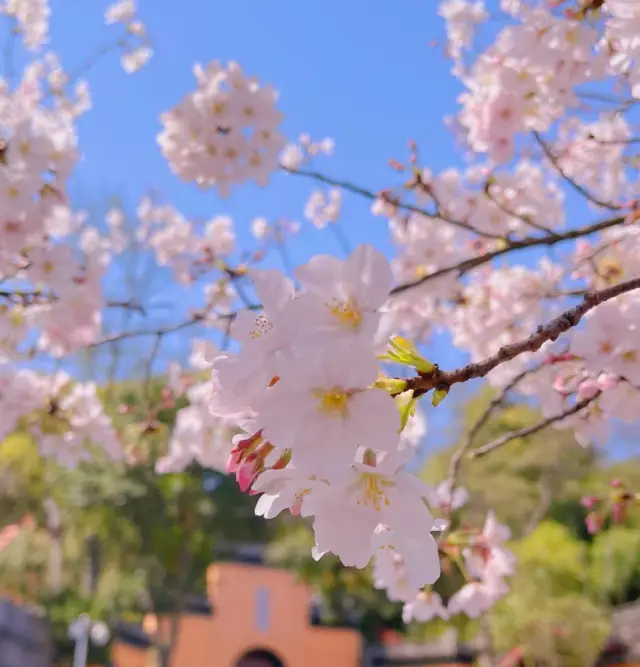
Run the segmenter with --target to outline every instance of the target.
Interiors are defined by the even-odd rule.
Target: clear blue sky
[[[408,138],[418,140],[424,162],[434,170],[463,165],[452,136],[444,127],[443,116],[455,113],[459,84],[449,75],[449,64],[433,41],[442,41],[443,29],[434,0],[329,0],[311,4],[300,0],[180,0],[138,0],[140,14],[154,43],[155,56],[142,71],[132,76],[123,72],[116,54],[106,55],[88,74],[94,107],[78,124],[83,158],[71,190],[82,207],[111,195],[120,195],[132,208],[149,186],[158,190],[188,217],[210,217],[217,214],[230,214],[236,222],[240,245],[250,241],[249,223],[256,216],[302,219],[303,206],[313,184],[302,179],[276,174],[269,188],[241,187],[227,201],[180,182],[172,175],[156,144],[160,113],[172,107],[194,84],[192,67],[195,62],[206,64],[209,60],[238,61],[245,71],[280,90],[280,107],[286,115],[283,130],[293,140],[303,131],[315,138],[332,137],[336,143],[335,155],[319,163],[326,173],[377,189],[398,182],[386,163],[390,157],[406,158]],[[117,39],[118,27],[103,24],[104,0],[52,0],[52,45],[62,57],[65,68],[73,73],[100,46]],[[369,203],[346,195],[341,224],[352,245],[365,241],[391,253],[385,221],[369,214]],[[340,252],[333,236],[304,223],[304,230],[290,247],[296,265],[318,251]],[[436,411],[426,406],[431,425],[428,449],[445,441],[452,409],[465,391],[461,388]],[[447,368],[462,360],[441,337],[433,346],[430,356]],[[163,359],[183,353],[189,340],[178,338],[163,343]],[[175,294],[167,281],[162,290],[163,301],[171,301]]]

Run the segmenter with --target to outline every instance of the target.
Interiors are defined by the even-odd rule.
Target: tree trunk
[[[479,667],[497,667],[497,662],[493,646],[490,625],[488,616],[483,615],[480,620],[480,628],[478,636],[478,644],[477,663]]]
[[[44,507],[46,515],[46,524],[47,530],[51,539],[51,547],[48,566],[48,584],[50,591],[54,594],[60,593],[62,586],[62,524],[60,512],[58,506],[52,498],[47,498],[44,502]]]
[[[189,578],[189,574],[192,564],[192,556],[186,538],[182,543],[179,556],[179,560],[178,585],[174,605],[170,616],[168,636],[165,642],[162,629],[160,622],[158,622],[158,628],[160,636],[158,644],[157,657],[157,667],[170,667],[173,650],[179,634],[181,614],[183,609],[186,595],[186,590]]]

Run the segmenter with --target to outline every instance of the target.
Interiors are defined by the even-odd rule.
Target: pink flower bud
[[[585,521],[586,527],[589,534],[593,535],[598,533],[601,529],[604,522],[603,516],[596,512],[592,512],[587,515]]]
[[[617,375],[610,373],[603,373],[598,376],[597,381],[597,386],[601,391],[605,391],[613,388],[617,385],[619,381],[619,377]]]
[[[580,503],[584,508],[588,509],[592,509],[600,503],[600,499],[596,496],[586,496],[580,499]]]
[[[589,378],[581,382],[578,388],[577,393],[577,397],[578,401],[592,398],[598,394],[600,390],[597,380]]]
[[[236,471],[236,480],[242,492],[246,492],[249,488],[257,476],[261,466],[258,455],[251,454],[239,465]]]
[[[627,516],[627,512],[628,506],[626,502],[616,502],[612,505],[611,514],[611,519],[613,523],[618,524],[622,524],[626,522]]]
[[[262,441],[262,430],[259,430],[248,438],[240,436],[235,436],[232,440],[233,445],[227,465],[227,473],[235,472],[240,464],[246,456],[252,452],[259,446]]]

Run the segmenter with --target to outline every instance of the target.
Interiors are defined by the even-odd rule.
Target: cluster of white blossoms
[[[119,459],[122,454],[118,437],[109,417],[105,414],[95,382],[75,383],[67,373],[59,372],[52,376],[43,375],[28,369],[14,370],[0,366],[0,410],[3,416],[0,438],[4,438],[19,427],[25,428],[37,441],[42,455],[49,457],[65,467],[74,468],[80,461],[92,459],[93,454],[88,444],[97,445],[110,459]]]
[[[193,70],[197,80],[197,89],[187,95],[175,108],[161,115],[164,128],[157,138],[162,152],[173,170],[183,181],[194,182],[204,189],[215,187],[221,196],[228,196],[233,186],[252,180],[262,186],[267,184],[270,176],[278,167],[279,156],[286,143],[286,138],[277,130],[284,116],[276,108],[277,92],[269,86],[260,86],[256,78],[246,76],[239,65],[233,61],[226,67],[214,60],[206,68],[196,65]]]
[[[132,0],[119,0],[107,8],[105,15],[105,23],[110,24],[118,23],[124,25],[126,29],[125,38],[121,39],[119,45],[122,49],[121,62],[123,69],[130,74],[139,71],[149,60],[154,53],[145,26],[137,16],[136,3]]]
[[[611,53],[609,63],[613,72],[629,77],[632,93],[636,99],[640,99],[640,5],[634,0],[607,0],[603,7],[610,17],[607,21],[605,35],[603,39],[603,49]]]
[[[293,282],[275,270],[254,271],[255,289],[262,302],[265,314],[239,313],[231,333],[242,345],[238,354],[224,353],[213,360],[211,411],[217,417],[234,420],[244,432],[235,436],[228,469],[235,473],[242,489],[260,495],[255,512],[270,519],[285,509],[313,520],[316,559],[330,551],[346,565],[363,568],[374,558],[379,586],[396,592],[401,585],[407,603],[440,577],[440,554],[432,532],[444,529],[444,522],[434,519],[428,505],[435,491],[404,469],[413,452],[403,444],[402,393],[397,400],[385,384],[378,357],[386,342],[383,307],[391,290],[391,269],[385,258],[370,246],[359,246],[344,262],[329,256],[316,256],[294,273],[304,290],[295,294]]]
[[[48,0],[4,0],[0,5],[0,15],[4,14],[16,21],[16,29],[22,35],[24,45],[31,50],[37,50],[48,41],[49,22],[51,13]]]
[[[468,73],[464,72],[461,77],[468,90],[459,97],[463,107],[459,117],[461,123],[468,135],[468,142],[474,151],[488,154],[497,163],[509,162],[514,156],[515,134],[529,130],[544,131],[570,107],[579,103],[573,89],[579,85],[603,79],[606,69],[606,58],[595,51],[599,33],[589,25],[563,17],[555,16],[550,9],[541,5],[532,7],[523,4],[518,14],[521,21],[502,30],[490,48],[476,60]]]
[[[228,256],[235,250],[236,238],[233,221],[230,217],[219,215],[204,223],[188,220],[176,209],[170,205],[154,206],[149,198],[144,198],[138,207],[139,224],[136,231],[137,239],[147,247],[153,250],[158,265],[171,267],[176,281],[183,284],[192,282],[199,277],[199,274],[216,266],[219,260]]]

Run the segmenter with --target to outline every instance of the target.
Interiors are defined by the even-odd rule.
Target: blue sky
[[[280,93],[280,107],[285,114],[284,133],[293,140],[303,131],[315,138],[332,137],[336,143],[335,155],[317,163],[326,173],[377,189],[397,183],[397,177],[387,164],[389,157],[406,158],[408,138],[418,140],[425,161],[434,171],[460,162],[452,136],[443,126],[443,116],[454,113],[459,86],[449,74],[449,64],[433,41],[441,39],[444,31],[433,0],[324,2],[316,7],[292,0],[270,2],[186,0],[176,3],[165,0],[139,0],[140,15],[153,39],[155,54],[150,63],[134,77],[124,74],[115,53],[103,57],[88,73],[94,107],[78,124],[83,158],[71,189],[80,206],[92,206],[115,193],[133,208],[144,191],[152,186],[187,216],[200,217],[227,214],[235,219],[240,244],[250,242],[249,225],[253,217],[288,217],[303,222],[303,230],[289,247],[296,265],[318,251],[341,253],[333,234],[318,231],[302,219],[303,207],[313,183],[296,177],[276,174],[269,188],[239,187],[227,201],[178,181],[161,155],[156,142],[160,113],[170,108],[194,86],[193,63],[215,60],[239,62],[245,71],[274,86]],[[61,55],[66,69],[75,72],[96,50],[118,38],[118,27],[103,25],[103,11],[109,3],[53,0],[52,45]],[[341,225],[352,246],[365,241],[391,254],[385,220],[369,215],[370,202],[346,195]],[[431,442],[444,440],[440,430],[448,428],[450,409],[443,405],[431,416]],[[163,342],[162,360],[183,354],[189,340],[176,336]],[[434,346],[434,354],[444,366],[453,365],[457,357],[445,340]],[[169,282],[159,278],[156,291],[163,302],[179,301]],[[147,339],[138,343],[140,352],[152,342]]]
[[[461,156],[442,118],[455,112],[459,85],[449,73],[449,63],[442,55],[443,25],[436,12],[436,0],[326,0],[322,3],[308,3],[297,0],[236,0],[223,2],[216,0],[138,0],[140,14],[154,43],[155,56],[142,71],[132,76],[123,72],[116,52],[103,57],[88,73],[94,107],[78,124],[83,157],[70,190],[79,206],[92,207],[116,194],[132,209],[146,189],[153,188],[188,217],[208,218],[222,213],[234,217],[240,244],[250,243],[249,222],[256,217],[301,219],[304,204],[313,184],[303,179],[277,174],[268,188],[238,187],[227,201],[180,182],[171,172],[156,143],[160,113],[174,106],[194,86],[193,63],[215,60],[240,62],[244,70],[280,91],[280,107],[286,115],[282,130],[293,140],[303,131],[315,138],[332,137],[336,143],[335,155],[317,164],[327,174],[359,183],[375,190],[398,183],[386,160],[407,157],[407,139],[418,141],[425,164],[435,171],[451,166],[462,166]],[[66,71],[75,72],[97,49],[118,39],[119,28],[103,24],[103,12],[109,3],[102,0],[52,0],[52,47],[61,55]],[[385,220],[369,215],[369,202],[346,195],[341,225],[352,246],[365,241],[391,254]],[[318,231],[303,221],[303,230],[289,248],[296,265],[318,251],[341,252],[332,234]],[[452,411],[469,388],[459,388],[437,411],[427,406],[430,428],[427,450],[451,437]],[[176,292],[162,273],[153,283],[159,299],[174,306],[161,315],[180,322],[185,305],[184,292]],[[432,344],[429,356],[447,368],[463,360],[441,336]],[[177,335],[163,342],[161,362],[185,352],[189,337]],[[138,343],[141,354],[152,342],[147,339]],[[110,290],[119,287],[113,277]]]

